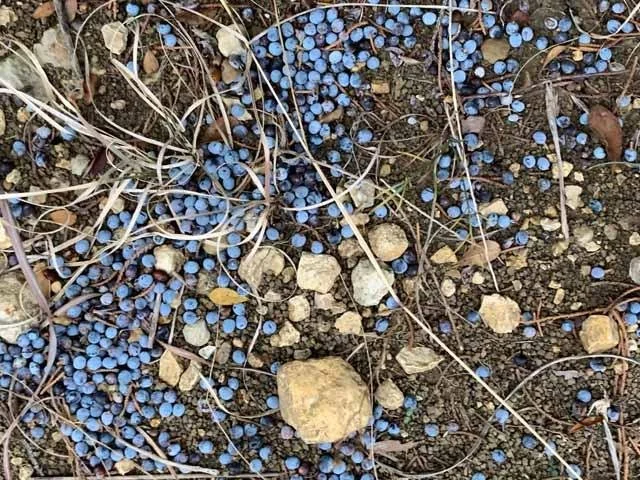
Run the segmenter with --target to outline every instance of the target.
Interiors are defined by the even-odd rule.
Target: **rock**
[[[555,231],[561,228],[561,224],[559,220],[555,219],[547,218],[545,217],[540,220],[540,224],[541,228],[545,231]]]
[[[481,50],[484,60],[490,64],[494,64],[497,60],[503,60],[507,58],[510,48],[510,46],[506,39],[490,39],[484,40],[481,46]]]
[[[491,329],[497,333],[510,333],[519,326],[521,317],[521,310],[517,303],[511,299],[498,294],[483,295],[481,305],[479,312],[482,318]]]
[[[448,278],[446,278],[441,282],[440,289],[442,293],[446,298],[450,298],[451,297],[455,294],[456,290],[456,286],[452,279]]]
[[[395,410],[401,408],[404,402],[404,394],[391,379],[387,379],[377,387],[375,394],[375,398],[381,406],[388,410]]]
[[[24,278],[21,273],[15,272],[10,272],[0,276],[0,338],[10,343],[16,343],[18,336],[25,331],[29,329],[38,318],[40,311],[38,304],[30,288],[26,283]]]
[[[401,227],[391,223],[384,223],[373,228],[368,232],[368,237],[372,251],[378,258],[384,261],[391,261],[397,259],[405,252],[409,245],[405,232]]]
[[[184,370],[181,364],[175,355],[170,350],[165,350],[165,351],[160,358],[159,365],[159,378],[167,384],[173,387],[177,385]]]
[[[253,256],[247,255],[241,260],[238,270],[239,277],[247,282],[253,289],[257,291],[261,284],[265,274],[272,274],[278,277],[285,267],[285,260],[283,255],[277,249],[266,247],[262,247],[257,250]]]
[[[39,62],[44,65],[49,64],[57,68],[71,69],[72,65],[71,58],[72,53],[66,47],[62,32],[57,28],[50,28],[44,32],[39,43],[35,44],[33,48],[36,56]]]
[[[291,322],[299,322],[307,319],[310,317],[311,309],[309,302],[304,295],[298,295],[289,299],[287,303],[288,305],[288,317]]]
[[[390,89],[390,85],[388,81],[380,80],[379,79],[371,82],[371,92],[374,94],[389,94],[391,90]]]
[[[363,253],[361,248],[357,239],[353,238],[348,238],[339,243],[338,248],[338,253],[341,258],[350,258]]]
[[[4,222],[0,221],[0,250],[2,250],[7,249],[12,247],[12,243],[10,237],[8,236],[4,226]]]
[[[594,236],[594,231],[591,227],[585,226],[580,226],[573,229],[573,234],[577,244],[588,252],[592,253],[597,251],[601,248],[596,241],[593,240]]]
[[[574,166],[570,162],[564,161],[563,162],[563,167],[562,165],[563,173],[563,178],[567,178],[573,170]],[[557,162],[555,162],[552,166],[552,178],[557,180],[559,177],[560,170]]]
[[[307,252],[303,252],[298,265],[297,274],[297,283],[300,288],[307,290],[312,290],[321,293],[328,293],[333,286],[341,271],[341,267],[337,261],[333,256],[324,254],[317,255]]]
[[[386,282],[382,279],[371,262],[366,258],[362,258],[352,271],[351,278],[353,289],[353,295],[356,302],[363,306],[376,306],[388,292],[387,284],[393,285],[395,279],[393,273],[390,269],[383,265],[381,267]]]
[[[618,328],[616,322],[608,316],[604,315],[590,315],[583,323],[579,335],[582,344],[587,353],[591,354],[604,352],[617,346],[619,341],[619,337]]]
[[[215,363],[222,365],[226,364],[228,362],[231,355],[232,347],[231,342],[225,341],[218,346],[216,350],[214,359]]]
[[[365,213],[354,213],[350,215],[351,222],[356,226],[363,226],[369,223],[370,219],[369,215]],[[343,219],[340,223],[341,227],[342,226],[350,225],[349,220]],[[357,239],[353,238],[355,239],[357,243]]]
[[[500,198],[496,199],[489,203],[480,205],[479,208],[479,212],[484,216],[494,213],[498,215],[506,215],[508,212],[508,208],[505,204],[503,200]]]
[[[119,475],[124,475],[134,469],[137,465],[133,460],[127,459],[123,459],[118,461],[117,461],[114,466]]]
[[[430,348],[422,346],[416,346],[412,348],[403,347],[395,358],[400,365],[407,374],[413,374],[425,372],[433,369],[443,360],[442,356],[438,355],[435,351]]]
[[[5,6],[0,6],[0,26],[6,26],[16,21],[18,17],[13,10]]]
[[[40,77],[35,71],[31,65],[16,55],[8,55],[0,61],[0,78],[10,86],[18,90],[27,92],[41,100],[46,100],[51,97],[50,90],[46,88]]]
[[[78,176],[82,176],[88,168],[90,161],[89,157],[83,154],[78,154],[71,159],[70,164],[70,169],[72,174]]]
[[[195,323],[191,325],[184,325],[182,332],[185,340],[187,343],[196,347],[201,347],[205,345],[209,342],[210,338],[210,333],[204,320],[200,319]]]
[[[233,67],[229,61],[225,59],[222,63],[221,74],[222,81],[226,84],[230,84],[238,80],[241,76],[241,72]]]
[[[354,203],[357,208],[366,208],[371,207],[374,205],[376,193],[376,184],[370,180],[365,178],[357,183],[350,191],[350,195]],[[346,185],[349,187],[354,184],[352,182]]]
[[[218,286],[217,279],[217,272],[213,271],[209,271],[202,269],[198,272],[197,276],[196,293],[202,296],[208,296],[210,292]]]
[[[180,391],[190,391],[199,383],[200,379],[201,371],[201,367],[199,363],[192,361],[190,361],[189,365],[180,378],[179,382],[178,387]]]
[[[179,271],[184,263],[185,259],[184,255],[176,249],[168,245],[163,245],[154,249],[155,263],[155,268],[163,271],[170,275]]]
[[[198,350],[198,354],[203,358],[207,360],[209,360],[213,355],[216,351],[216,347],[213,345],[207,345]]]
[[[580,197],[583,191],[582,187],[575,185],[565,185],[566,202],[567,206],[573,210],[576,210],[584,205]]]
[[[637,246],[640,245],[640,235],[638,232],[634,232],[630,235],[629,240],[629,245],[633,246]]]
[[[265,363],[261,356],[260,356],[253,352],[250,352],[247,356],[247,362],[250,366],[254,368],[259,369],[263,367]]]
[[[444,246],[435,252],[429,259],[435,264],[456,263],[458,260],[454,251],[448,246]]]
[[[640,284],[640,257],[635,257],[630,261],[629,268],[629,276],[634,283],[639,284]]]
[[[346,305],[342,302],[337,302],[334,297],[330,294],[324,294],[314,293],[314,302],[315,308],[322,310],[328,310],[334,315],[340,314],[346,311],[347,309]]]
[[[275,334],[270,338],[270,343],[272,347],[281,348],[291,346],[299,342],[300,340],[300,334],[290,321],[286,321],[281,329]]]
[[[284,421],[294,427],[302,440],[309,444],[340,441],[350,434],[366,427],[372,412],[367,385],[347,362],[338,357],[327,357],[322,359],[290,362],[283,365],[278,371],[277,380],[278,395],[280,403],[280,411]]]
[[[359,335],[363,333],[362,322],[362,318],[360,314],[356,312],[350,311],[341,315],[336,321],[334,326],[341,334],[350,335],[348,334]]]
[[[246,54],[246,47],[240,39],[244,36],[240,32],[239,28],[235,25],[231,25],[218,29],[216,36],[218,44],[218,48],[220,52],[224,57],[228,57],[236,55],[243,56]]]
[[[128,31],[126,27],[122,22],[116,21],[102,26],[101,31],[105,47],[112,53],[116,55],[123,53],[126,48],[127,44]]]
[[[0,109],[0,135],[4,135],[6,131],[6,118],[3,110]]]

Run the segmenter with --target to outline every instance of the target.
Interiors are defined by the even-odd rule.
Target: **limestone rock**
[[[573,210],[575,210],[583,206],[584,204],[581,199],[580,196],[583,190],[582,187],[575,185],[565,185],[566,202],[567,206]]]
[[[277,249],[266,247],[261,247],[252,256],[248,255],[241,260],[238,270],[239,277],[247,282],[254,290],[258,290],[263,280],[265,274],[272,274],[276,276],[282,272],[285,266],[284,256]]]
[[[487,216],[490,214],[494,213],[498,215],[506,215],[508,212],[508,208],[502,199],[500,198],[494,200],[489,203],[480,205],[479,208],[480,215]]]
[[[184,370],[177,357],[169,350],[165,350],[165,351],[160,358],[159,365],[159,378],[167,384],[173,387],[177,385]]]
[[[184,255],[176,249],[168,245],[163,245],[154,249],[155,263],[155,268],[163,271],[170,275],[179,271],[184,263],[185,259]]]
[[[200,379],[201,371],[201,367],[199,363],[191,361],[189,365],[180,378],[179,382],[178,387],[180,391],[190,391],[199,383]]]
[[[351,197],[357,209],[361,207],[365,208],[371,207],[374,205],[376,192],[376,187],[375,183],[368,179],[363,179],[350,190]],[[349,186],[353,185],[352,182]]]
[[[356,302],[363,306],[376,306],[388,292],[387,286],[376,270],[373,264],[366,258],[362,258],[352,271],[351,278],[353,289],[353,295]],[[381,267],[384,277],[389,285],[393,285],[395,277],[392,271],[382,264]]]
[[[242,36],[239,29],[236,25],[231,25],[220,28],[216,34],[216,38],[218,43],[218,48],[221,54],[226,57],[235,56],[242,56],[246,54],[246,47],[240,39]]]
[[[381,406],[388,410],[395,410],[400,408],[403,406],[404,398],[404,394],[391,379],[387,379],[377,387],[375,394],[375,398]]]
[[[349,311],[341,315],[336,321],[334,327],[342,334],[349,334],[358,335],[363,332],[362,323],[362,319],[361,315],[357,312]]]
[[[338,254],[343,258],[350,258],[363,253],[363,252],[356,238],[349,238],[341,241],[338,246]]]
[[[277,383],[281,414],[285,422],[294,427],[302,440],[310,444],[339,441],[356,431],[365,428],[372,413],[372,409],[367,386],[354,369],[343,359],[335,357],[328,357],[323,359],[289,362],[281,367],[277,376]]]
[[[483,296],[481,305],[479,312],[482,318],[493,331],[497,333],[511,333],[520,324],[521,314],[520,308],[516,302],[509,298],[498,294],[492,294]]]
[[[36,321],[40,312],[38,304],[29,287],[25,282],[24,277],[19,272],[10,272],[0,276],[0,338],[10,343],[15,343],[19,335],[30,328],[32,322]]]
[[[12,245],[11,240],[7,234],[6,230],[5,229],[4,224],[1,220],[0,223],[0,250],[9,249]]]
[[[390,223],[385,223],[372,228],[369,232],[368,237],[372,251],[378,258],[384,261],[391,261],[397,259],[405,252],[409,245],[406,235],[403,229],[397,225]]]
[[[5,6],[0,6],[0,26],[6,26],[17,21],[18,18],[15,12],[11,9]]]
[[[590,315],[583,323],[579,335],[582,344],[585,350],[590,354],[603,352],[613,348],[618,345],[619,339],[618,327],[615,321],[608,316],[604,315]]]
[[[16,54],[8,55],[0,61],[0,78],[9,85],[18,90],[27,92],[42,100],[47,100],[51,95],[40,77],[29,63]],[[14,176],[19,173],[16,169]]]
[[[112,53],[118,55],[125,51],[127,44],[128,31],[126,27],[122,22],[117,21],[115,22],[109,23],[102,26],[101,31],[105,47]]]
[[[123,459],[116,462],[114,466],[119,475],[125,475],[134,469],[137,465],[133,460],[127,459]]]
[[[509,43],[504,39],[490,39],[492,38],[486,40],[482,43],[481,50],[484,60],[490,64],[494,64],[497,60],[503,60],[507,58],[510,48]]]
[[[67,50],[62,32],[57,28],[50,28],[43,33],[40,43],[35,44],[33,48],[36,56],[41,64],[49,64],[57,68],[71,69],[71,57],[72,53]]]
[[[210,337],[210,333],[208,329],[207,325],[205,321],[199,318],[194,324],[188,325],[184,325],[182,333],[183,333],[184,338],[187,343],[196,347],[201,347],[205,345],[209,342]]]
[[[222,365],[228,362],[231,355],[232,347],[231,343],[227,341],[220,343],[215,352],[214,360],[216,364]]]
[[[430,348],[422,346],[416,346],[412,348],[403,347],[395,358],[406,373],[410,375],[411,374],[426,372],[436,367],[444,358]]]
[[[456,263],[458,262],[455,252],[448,246],[444,246],[438,250],[430,257],[431,261],[435,264]]]
[[[311,309],[309,302],[304,295],[298,295],[289,299],[287,303],[288,305],[288,317],[290,321],[295,322],[299,322],[307,319],[310,317]]]
[[[279,331],[270,338],[270,343],[272,347],[281,348],[291,346],[299,342],[300,340],[300,335],[299,331],[295,328],[291,322],[287,321]]]
[[[213,355],[216,351],[216,347],[213,345],[206,345],[198,350],[198,354],[203,358],[207,360],[209,360]]]
[[[334,315],[341,314],[347,310],[345,303],[336,301],[332,294],[321,294],[316,292],[314,295],[314,302],[315,308],[322,310],[326,310],[330,311]]]
[[[630,261],[629,268],[629,276],[634,283],[639,284],[640,284],[640,257],[635,257]]]
[[[312,290],[321,293],[328,293],[333,286],[341,271],[341,267],[337,261],[333,256],[324,254],[318,255],[312,254],[308,252],[303,252],[298,265],[297,274],[297,283],[300,288],[307,290]]]

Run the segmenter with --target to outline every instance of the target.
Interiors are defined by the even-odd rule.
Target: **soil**
[[[485,237],[502,242],[525,228],[531,237],[526,248],[510,248],[487,268],[432,264],[428,259],[442,246],[451,246],[460,258],[468,245],[427,220],[433,210],[418,199],[422,188],[434,186],[435,159],[453,143],[445,112],[452,107],[446,80],[440,83],[425,58],[431,42],[431,31],[418,31],[419,44],[399,67],[387,55],[373,80],[390,83],[388,95],[364,95],[348,124],[368,123],[383,140],[371,177],[397,194],[385,197],[396,222],[404,227],[418,257],[424,260],[412,285],[397,281],[404,302],[470,367],[485,365],[492,369],[488,384],[504,398],[521,385],[511,399],[513,407],[544,437],[555,442],[563,458],[582,467],[583,479],[610,479],[615,477],[602,423],[579,425],[595,415],[575,399],[577,390],[588,387],[595,399],[607,398],[622,411],[624,422],[609,424],[618,453],[624,445],[624,479],[640,477],[640,374],[637,366],[605,357],[605,372],[593,372],[587,359],[574,358],[585,354],[576,332],[588,314],[638,295],[628,276],[629,261],[640,254],[640,246],[629,241],[640,232],[640,172],[630,164],[603,165],[593,160],[587,151],[563,149],[563,160],[574,166],[564,183],[581,186],[584,206],[566,211],[570,231],[584,226],[592,228],[598,251],[588,252],[573,239],[561,250],[562,230],[546,231],[539,226],[542,217],[559,218],[561,196],[557,180],[546,192],[539,192],[538,179],[552,179],[550,172],[532,172],[520,167],[523,155],[553,153],[531,142],[532,131],[548,128],[543,74],[539,68],[515,87],[527,104],[526,114],[518,124],[506,122],[507,110],[499,108],[487,113],[482,141],[495,152],[495,162],[484,166],[478,180],[489,198],[501,198],[518,222],[508,230],[488,230]],[[230,363],[213,368],[213,377],[239,376],[242,389],[228,409],[246,417],[264,414],[265,398],[276,393],[275,377],[268,371],[271,363],[332,355],[346,358],[374,390],[384,380],[391,377],[403,392],[418,397],[417,409],[385,412],[385,418],[402,426],[402,443],[417,442],[405,451],[380,452],[376,476],[384,480],[432,474],[452,480],[467,479],[480,470],[490,479],[564,479],[561,466],[540,447],[525,449],[521,442],[526,429],[512,418],[503,428],[490,420],[498,403],[401,310],[387,312],[361,308],[352,301],[348,261],[342,259],[342,275],[332,294],[363,315],[365,332],[373,332],[376,319],[387,314],[391,324],[388,332],[361,337],[340,335],[332,326],[336,316],[314,309],[310,318],[296,325],[302,339],[295,347],[275,348],[262,338],[252,350],[265,364],[256,369],[234,369]],[[135,142],[131,131],[162,141],[177,139],[161,125],[156,114],[137,97],[109,60],[99,29],[116,17],[107,5],[89,16],[102,2],[81,2],[74,28],[85,22],[80,38],[93,70],[99,73],[92,104],[76,99],[87,121],[115,133],[107,120],[115,121],[129,132],[119,132],[123,142]],[[116,172],[129,167],[136,178],[145,177],[135,159],[100,166],[101,147],[97,142],[60,144],[59,160],[87,154],[93,165],[88,175],[74,175],[54,159],[43,169],[11,154],[11,144],[38,119],[20,120],[24,112],[13,97],[1,96],[0,103],[7,125],[0,151],[5,191],[16,192],[72,186],[103,178],[112,166]],[[633,98],[640,94],[640,83],[636,70],[619,75],[557,83],[560,111],[577,125],[581,110],[570,98],[575,96],[589,106],[603,104],[624,119],[624,141],[636,142],[640,110],[617,111],[616,98],[624,91]],[[9,446],[14,478],[32,469],[34,477],[73,476],[78,470],[60,435],[50,432],[39,442],[15,432]],[[187,407],[187,415],[162,424],[191,453],[203,437],[214,439],[215,455],[191,457],[203,467],[220,468],[216,458],[229,442],[219,427],[200,408],[204,394],[198,388],[179,397]],[[486,325],[468,323],[463,317],[479,307],[482,295],[495,293],[496,287],[539,321],[535,338],[525,338],[519,330],[509,335],[494,334]],[[146,85],[176,112],[182,112],[198,98],[198,82],[206,81],[184,66],[195,59],[180,51],[170,53],[171,62]],[[313,468],[322,452],[298,439],[280,439],[281,417],[277,414],[252,420],[275,451],[263,471],[286,476],[283,460],[296,454]],[[31,0],[11,5],[18,19],[1,30],[31,47],[55,21],[55,16],[35,21],[30,16],[40,2]],[[429,345],[447,358],[434,371],[407,376],[393,358],[407,344]],[[271,319],[281,326],[287,319],[287,302],[270,303],[264,316],[255,313],[256,301],[248,306],[250,326],[241,336],[212,331],[212,336],[245,347],[251,343],[258,320]],[[109,192],[105,183],[102,195],[78,208],[77,230],[92,225],[100,209],[99,199]],[[34,220],[40,210],[36,205],[21,220],[23,242],[51,228]],[[285,232],[301,231],[287,212],[274,208],[270,222]],[[140,41],[164,59],[158,36],[152,26],[141,29]],[[348,167],[357,176],[373,158],[370,151],[359,151]],[[295,292],[295,281],[268,280],[269,287],[286,298]],[[54,86],[63,86],[70,72],[48,66],[45,70]],[[62,192],[47,196],[48,205],[70,205],[74,192]],[[438,206],[432,212],[451,231],[464,225],[462,221],[449,219]],[[252,26],[256,33],[270,23],[265,3]],[[452,279],[457,289],[448,299],[438,293],[444,279]],[[424,423],[438,423],[441,434],[435,440],[424,436]],[[606,280],[596,281],[589,276],[590,266],[605,265]],[[335,224],[326,218],[321,227],[307,233],[319,239]],[[497,447],[505,451],[509,460],[498,466],[490,457]],[[559,327],[567,317],[576,321],[576,331],[567,334]],[[279,245],[296,262],[301,252],[284,241]],[[506,187],[500,179],[507,169],[515,173],[515,184]],[[296,3],[279,5],[283,15],[305,7]],[[5,176],[16,167],[22,176],[17,183],[8,183]],[[214,67],[221,60],[203,50],[203,59]],[[202,31],[203,46],[214,28],[190,25]],[[64,231],[49,236],[56,245],[69,237]],[[629,347],[637,349],[635,329],[627,332]],[[603,210],[595,214],[589,206],[591,200],[601,201]],[[453,333],[442,333],[441,321],[453,322]],[[177,333],[175,344],[196,353]],[[186,145],[195,133],[187,131],[177,143]],[[517,55],[522,64],[532,51],[521,49]],[[635,59],[616,53],[630,69]],[[223,8],[213,9],[212,17],[224,19]],[[118,58],[125,65],[131,58],[130,50]],[[227,473],[247,473],[241,464]],[[327,252],[340,259],[335,247],[327,246]],[[552,363],[527,381],[528,375]],[[114,109],[117,101],[124,101],[123,109]],[[366,229],[381,221],[371,219]],[[313,306],[313,294],[304,293]],[[630,47],[621,41],[620,51]],[[123,7],[116,16],[123,20]]]

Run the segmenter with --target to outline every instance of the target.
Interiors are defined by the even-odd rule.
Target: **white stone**
[[[498,198],[486,204],[480,204],[479,208],[480,215],[487,216],[494,213],[498,215],[506,215],[508,212],[508,208],[502,199]]]
[[[10,343],[15,343],[19,335],[30,328],[32,324],[37,321],[40,311],[38,304],[32,292],[26,283],[22,274],[14,271],[0,276],[0,338]]]
[[[175,355],[170,350],[165,350],[160,358],[159,365],[159,376],[160,380],[173,387],[177,385],[184,370],[181,364]]]
[[[12,242],[5,229],[4,222],[0,221],[0,250],[8,249],[12,246]]]
[[[40,42],[34,45],[33,49],[38,61],[42,64],[49,64],[57,68],[70,69],[72,65],[71,60],[72,53],[67,50],[62,32],[57,28],[50,28],[44,32]]]
[[[409,245],[406,235],[403,229],[397,225],[390,223],[385,223],[376,226],[369,231],[368,237],[372,251],[378,258],[384,261],[391,261],[397,259],[405,252]]]
[[[102,26],[101,30],[105,47],[112,53],[118,55],[125,51],[127,44],[128,31],[126,27],[122,22],[117,21],[115,22],[109,23]]]
[[[185,340],[187,343],[196,347],[201,347],[205,345],[209,342],[210,338],[210,333],[204,320],[201,319],[190,325],[188,324],[184,325],[182,332]]]
[[[178,273],[184,263],[185,259],[184,255],[176,249],[168,245],[162,245],[154,249],[155,263],[155,268],[163,271],[170,275],[174,273]]]
[[[454,251],[448,246],[444,246],[438,250],[430,257],[431,261],[435,264],[457,263],[458,260]]]
[[[295,328],[291,322],[286,321],[280,330],[270,338],[270,343],[272,347],[281,348],[291,346],[299,342],[300,340],[300,335],[299,331]]]
[[[362,323],[362,319],[361,315],[356,312],[351,311],[343,313],[335,322],[335,327],[341,334],[350,335],[358,335],[363,332]]]
[[[178,387],[180,391],[190,391],[199,383],[201,374],[201,367],[199,363],[192,361],[190,361],[189,365],[183,373],[180,378],[179,382]]]
[[[446,278],[442,281],[441,286],[441,291],[443,295],[447,298],[449,298],[455,295],[456,290],[456,286],[452,279],[448,278]]]
[[[223,56],[228,57],[236,55],[241,56],[245,55],[247,50],[244,43],[240,40],[243,36],[236,25],[231,25],[220,28],[217,32],[216,37],[219,51]]]
[[[639,284],[640,284],[640,257],[635,257],[630,261],[629,268],[629,276],[634,283]]]
[[[297,270],[297,283],[300,288],[307,290],[312,290],[321,293],[328,293],[333,286],[341,271],[341,267],[337,261],[333,256],[324,254],[317,255],[307,252],[303,252],[300,258]]]
[[[266,274],[272,274],[278,277],[285,267],[285,260],[283,254],[279,251],[273,248],[267,247],[260,247],[253,255],[249,254],[242,259],[239,266],[238,271],[240,278],[247,282],[254,290],[258,290]]]
[[[548,231],[555,231],[561,228],[561,224],[559,220],[555,219],[547,218],[545,217],[540,220],[540,225],[543,230]]]
[[[582,187],[575,185],[565,185],[566,202],[567,206],[573,210],[575,210],[583,206],[584,204],[581,199],[580,196],[583,190]]]
[[[207,360],[209,360],[213,355],[216,351],[216,347],[213,345],[207,345],[198,350],[198,354],[203,358]]]
[[[404,394],[390,378],[381,383],[377,388],[374,396],[378,403],[387,410],[395,410],[403,407],[404,399]]]
[[[90,161],[89,157],[83,154],[78,154],[71,159],[70,164],[70,169],[72,174],[78,176],[82,176],[88,168]]]
[[[345,303],[336,301],[332,294],[329,293],[325,294],[321,294],[316,292],[314,295],[314,302],[315,308],[322,310],[326,310],[330,311],[334,315],[341,314],[347,310]]]
[[[581,342],[585,350],[590,354],[603,352],[611,349],[617,346],[619,342],[619,336],[617,324],[613,319],[605,315],[590,315],[583,323],[579,334]]]
[[[430,348],[422,346],[416,346],[412,348],[403,347],[399,353],[395,357],[397,361],[407,374],[413,374],[425,372],[431,370],[436,367],[439,363],[443,361],[443,357]]]
[[[380,265],[384,277],[381,277],[371,262],[366,258],[362,258],[352,271],[351,278],[353,289],[353,295],[356,302],[363,306],[373,306],[378,305],[381,300],[389,291],[387,285],[392,286],[395,279],[393,272],[386,266]]]
[[[519,326],[521,318],[521,310],[517,303],[511,299],[498,294],[483,295],[481,305],[479,312],[486,324],[496,333],[510,333]]]
[[[5,6],[0,6],[0,26],[6,26],[11,23],[15,22],[17,20],[17,16],[13,10]]]
[[[350,191],[351,197],[357,209],[361,207],[365,208],[371,207],[374,205],[376,193],[376,184],[370,180],[365,178],[357,183]],[[346,186],[350,187],[354,184],[351,183]]]
[[[289,299],[287,303],[288,305],[288,317],[290,321],[295,322],[299,322],[307,319],[310,317],[311,309],[309,302],[304,295],[298,295]]]

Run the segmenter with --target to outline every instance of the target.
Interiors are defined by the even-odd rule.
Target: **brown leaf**
[[[460,262],[461,266],[475,265],[476,266],[483,266],[487,264],[487,256],[489,262],[495,260],[501,254],[501,247],[496,241],[490,240],[486,240],[486,253],[485,250],[484,242],[470,245],[465,252]]]
[[[47,267],[45,263],[42,263],[34,265],[34,274],[40,289],[46,298],[50,298],[51,294],[51,282],[47,275]]]
[[[342,118],[344,111],[343,106],[339,106],[332,111],[320,117],[320,121],[323,123],[328,123],[334,121],[338,121]]]
[[[143,69],[146,74],[151,74],[156,73],[159,69],[159,63],[154,53],[149,49],[145,54],[143,60]]]
[[[176,19],[184,23],[195,26],[202,26],[211,25],[211,21],[204,17],[212,18],[216,11],[220,9],[220,5],[200,5],[202,6],[190,8],[194,11],[197,11],[200,15],[191,12],[184,9],[179,9],[176,13]]]
[[[55,7],[52,1],[48,1],[38,6],[32,15],[32,18],[36,19],[40,19],[47,18],[55,13]],[[73,21],[76,16],[78,8],[77,0],[66,0],[65,6],[67,17],[69,21]]]
[[[405,452],[410,450],[421,444],[421,442],[413,442],[403,443],[397,440],[382,440],[384,441],[374,442],[373,449],[374,453],[384,453]]]
[[[589,113],[589,126],[606,146],[607,155],[609,161],[619,161],[622,155],[623,133],[617,118],[612,112],[602,105],[595,105]]]
[[[91,175],[97,175],[103,172],[106,166],[108,161],[107,152],[105,148],[101,147],[94,156],[90,166],[88,174]]]
[[[62,208],[63,209],[56,210],[50,213],[49,216],[50,220],[57,224],[62,225],[71,226],[75,224],[77,217],[74,213]]]
[[[503,60],[507,58],[510,48],[509,43],[504,39],[488,39],[482,43],[481,50],[484,60],[492,64],[499,60]]]
[[[481,116],[470,116],[462,119],[462,129],[463,133],[480,133],[483,131],[485,124],[485,117]]]
[[[224,117],[218,117],[212,124],[207,126],[204,130],[201,131],[199,138],[199,144],[208,143],[214,141],[220,140],[224,137],[223,133],[225,130],[225,124]],[[229,121],[230,126],[232,127],[238,124],[238,121],[234,118],[230,116]]]
[[[86,81],[83,82],[83,99],[85,103],[90,104],[93,100],[94,94],[97,90],[98,85],[99,81],[99,77],[94,73],[90,73],[89,76],[88,82]]]
[[[37,19],[41,19],[49,17],[55,13],[55,9],[54,5],[52,1],[47,1],[36,8],[32,15],[32,18]]]
[[[239,294],[235,290],[228,288],[223,288],[222,287],[213,289],[209,294],[209,297],[212,302],[217,305],[224,306],[229,306],[240,303],[246,302],[248,298]]]
[[[556,58],[568,48],[568,45],[556,45],[549,50],[542,65],[542,68],[545,68],[550,62]]]
[[[574,433],[584,428],[598,424],[603,422],[603,416],[593,416],[585,418],[574,425],[568,430],[568,433]]]

